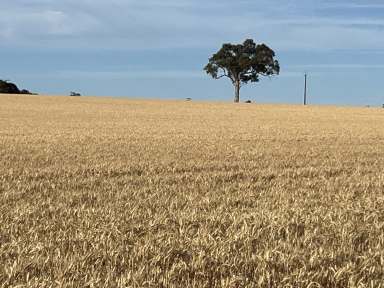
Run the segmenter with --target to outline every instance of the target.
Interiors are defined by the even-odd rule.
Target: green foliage
[[[241,86],[250,82],[258,82],[260,76],[269,76],[280,73],[280,67],[278,61],[274,59],[276,53],[265,44],[257,44],[251,39],[246,39],[243,44],[224,44],[220,50],[209,59],[209,63],[205,66],[204,70],[215,79],[218,79],[224,77],[228,77],[237,90],[237,97]],[[237,103],[239,99],[234,99]]]

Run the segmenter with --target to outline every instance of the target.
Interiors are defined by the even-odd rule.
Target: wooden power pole
[[[304,105],[307,105],[307,73],[305,73],[305,77],[304,88]]]

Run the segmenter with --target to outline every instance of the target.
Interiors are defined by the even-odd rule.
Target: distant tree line
[[[7,94],[26,94],[31,95],[36,93],[31,93],[31,92],[25,89],[20,90],[17,86],[16,84],[12,83],[7,80],[0,80],[0,93]]]

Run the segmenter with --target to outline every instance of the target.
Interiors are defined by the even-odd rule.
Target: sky
[[[171,0],[2,0],[0,15],[0,79],[12,80],[21,88],[42,94],[67,95],[73,90],[84,95],[103,96],[182,99],[233,101],[233,86],[228,79],[213,80],[203,70],[210,56],[219,50],[223,43],[240,43],[251,37],[257,43],[265,43],[275,51],[281,67],[280,75],[269,78],[262,78],[260,82],[242,87],[241,99],[262,103],[301,103],[303,97],[304,73],[308,73],[308,102],[315,104],[381,106],[384,102],[384,0]]]

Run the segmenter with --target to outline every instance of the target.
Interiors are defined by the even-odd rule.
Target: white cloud
[[[72,14],[61,10],[45,9],[42,10],[32,9],[12,8],[14,9],[4,9],[0,11],[0,33],[6,34],[8,40],[23,41],[32,41],[51,36],[72,36],[81,35],[91,31],[97,28],[99,23],[91,16],[83,13],[75,12]]]
[[[224,41],[241,41],[248,36],[267,43],[280,49],[384,49],[382,34],[384,23],[383,17],[375,17],[369,14],[346,18],[342,15],[320,15],[317,11],[331,11],[336,7],[370,6],[360,2],[331,1],[265,0],[214,1],[186,0],[109,0],[3,0],[2,9],[0,13],[0,40],[11,46],[31,46],[70,47],[74,45],[85,48],[142,49],[177,47],[215,47]]]

